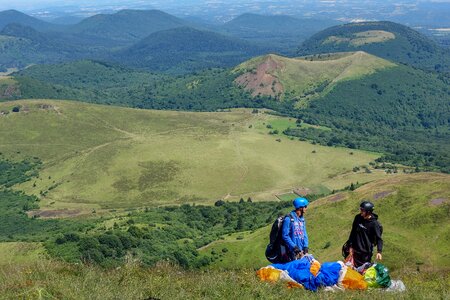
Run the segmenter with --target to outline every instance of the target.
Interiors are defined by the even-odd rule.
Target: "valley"
[[[331,186],[335,176],[352,171],[353,166],[367,165],[380,154],[313,145],[276,134],[269,134],[268,126],[272,123],[282,131],[276,124],[288,119],[260,113],[255,114],[248,110],[237,110],[229,112],[201,113],[167,112],[108,107],[67,101],[34,100],[1,103],[0,110],[11,111],[12,107],[21,106],[20,112],[6,115],[0,118],[1,134],[0,143],[4,157],[37,157],[43,161],[39,177],[17,186],[18,189],[38,196],[44,194],[40,205],[42,209],[105,209],[191,203],[214,203],[218,199],[235,200],[251,197],[256,200],[274,200],[278,191],[293,189],[299,186],[307,187],[317,194],[330,192],[329,188],[321,183],[327,181]],[[353,180],[363,183],[365,174],[361,173]],[[340,180],[337,190],[352,183]],[[288,125],[296,126],[292,120]]]
[[[331,299],[379,298],[384,299],[449,299],[450,245],[450,53],[444,37],[425,35],[435,9],[425,18],[426,5],[397,6],[393,15],[366,3],[360,3],[344,12],[333,11],[344,5],[335,1],[309,5],[255,3],[251,10],[248,3],[230,4],[208,3],[208,9],[175,15],[147,5],[145,10],[113,3],[99,12],[93,3],[81,15],[65,15],[51,22],[13,9],[0,11],[0,298],[49,299],[276,299],[282,298]],[[400,294],[374,290],[307,293],[302,289],[287,289],[285,284],[260,282],[254,272],[270,264],[264,254],[274,220],[292,210],[292,201],[300,196],[310,200],[305,217],[310,242],[309,251],[320,262],[343,260],[341,253],[361,201],[372,201],[383,228],[383,262],[393,278],[403,280],[407,289]],[[422,16],[425,28],[411,26],[408,16]],[[447,29],[446,17],[431,22]],[[219,11],[221,7],[239,7],[243,10]],[[187,11],[173,2],[174,11]],[[385,19],[360,17],[375,14]],[[203,15],[212,10],[216,15]]]

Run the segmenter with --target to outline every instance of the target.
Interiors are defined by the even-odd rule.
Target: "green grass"
[[[361,46],[367,44],[376,43],[380,43],[385,42],[389,40],[395,39],[395,35],[393,33],[381,30],[371,30],[367,31],[355,33],[351,38],[338,37],[336,36],[331,36],[324,40],[322,44],[334,43],[337,44],[344,43],[348,43],[353,46]]]
[[[201,252],[214,257],[213,264],[208,269],[188,271],[164,262],[150,268],[142,267],[138,259],[130,255],[123,266],[110,270],[87,264],[70,264],[48,259],[43,254],[39,243],[0,243],[0,294],[7,299],[23,298],[28,299],[62,298],[67,299],[144,299],[151,297],[162,299],[220,299],[224,298],[255,299],[303,298],[308,299],[356,299],[368,297],[372,299],[447,299],[450,295],[447,287],[450,279],[450,251],[448,241],[450,230],[450,184],[449,175],[434,173],[420,173],[383,179],[363,186],[353,192],[346,192],[317,200],[310,205],[307,216],[311,251],[320,262],[340,260],[340,246],[347,238],[353,217],[356,213],[360,199],[372,199],[384,228],[384,263],[390,270],[391,278],[403,280],[408,290],[403,293],[387,293],[376,290],[361,292],[348,291],[336,293],[320,291],[316,293],[287,288],[284,284],[270,284],[262,282],[255,276],[255,270],[268,264],[264,256],[264,250],[268,239],[269,227],[246,232],[233,233],[203,248]],[[445,199],[440,205],[433,205],[433,199]]]
[[[31,262],[37,262],[45,257],[45,250],[41,244],[41,243],[10,242],[9,242],[0,243],[0,266],[9,265],[30,263]]]
[[[120,269],[105,270],[91,265],[71,265],[53,261],[44,261],[37,263],[4,267],[0,273],[0,291],[2,298],[9,299],[119,299],[274,299],[286,298],[317,299],[360,299],[364,298],[377,299],[448,299],[449,295],[448,286],[449,274],[414,272],[403,273],[402,279],[407,287],[407,291],[403,293],[388,293],[377,290],[361,292],[355,291],[349,291],[333,293],[321,291],[314,293],[299,289],[288,289],[285,284],[271,284],[259,281],[255,274],[254,269],[243,269],[234,271],[210,270],[202,272],[196,271],[185,271],[179,268],[166,264],[161,264],[154,268],[142,268],[132,261]]]
[[[288,192],[290,193],[279,194],[278,193],[277,198],[281,200],[282,201],[292,201],[297,197],[299,196],[294,193]]]
[[[310,252],[321,262],[341,260],[341,247],[348,237],[354,215],[358,213],[358,205],[362,199],[369,199],[375,203],[375,210],[384,228],[383,239],[384,237],[383,263],[387,266],[396,274],[401,274],[418,269],[446,273],[450,273],[450,246],[448,242],[450,237],[450,176],[436,173],[421,173],[405,176],[394,176],[388,179],[379,180],[361,187],[353,192],[343,192],[315,201],[310,205],[306,216],[310,245]],[[244,239],[237,240],[233,234],[202,249],[202,251],[209,252],[215,249],[220,255],[213,263],[213,267],[222,268],[233,268],[237,266],[260,267],[270,264],[264,258],[264,249],[267,244],[270,229],[268,225],[251,233],[243,234]],[[441,205],[432,205],[432,199],[446,199]],[[229,250],[225,253],[219,251],[224,248]]]
[[[136,207],[166,204],[197,203],[213,203],[218,199],[237,200],[241,197],[259,200],[272,200],[279,191],[300,186],[318,190],[324,189],[322,182],[349,171],[355,166],[365,164],[377,158],[379,154],[357,151],[350,155],[348,149],[317,146],[284,137],[269,135],[265,124],[272,122],[281,124],[292,121],[265,114],[253,114],[246,110],[237,110],[227,113],[195,113],[141,110],[103,106],[63,101],[36,100],[1,103],[0,110],[10,110],[15,106],[21,106],[21,111],[0,117],[0,145],[5,156],[13,158],[36,156],[43,162],[39,177],[16,187],[26,192],[41,195],[41,207],[46,209],[73,208],[89,210],[101,207],[105,208]]]

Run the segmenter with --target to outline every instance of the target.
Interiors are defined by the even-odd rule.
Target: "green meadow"
[[[377,158],[379,154],[340,148],[320,146],[288,138],[280,133],[283,128],[295,125],[295,121],[263,113],[256,113],[242,109],[229,112],[200,113],[196,112],[158,111],[112,107],[65,101],[43,100],[1,102],[0,109],[10,113],[0,116],[0,145],[3,158],[16,159],[35,157],[42,161],[38,177],[14,187],[39,197],[41,209],[71,212],[77,214],[97,209],[127,208],[173,204],[198,203],[212,204],[219,199],[234,200],[250,197],[255,200],[275,200],[275,194],[298,187],[306,187],[317,193],[345,187],[353,181],[365,182],[373,179],[363,173],[354,175],[351,168],[367,164]],[[279,134],[270,134],[269,123],[280,130]],[[343,174],[352,174],[351,181],[342,180]],[[332,185],[333,178],[339,180],[338,184]],[[12,112],[14,107],[19,108],[19,112]]]

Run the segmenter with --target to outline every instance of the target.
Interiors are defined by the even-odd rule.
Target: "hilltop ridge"
[[[404,25],[392,22],[384,21],[379,21],[375,22],[366,22],[352,23],[330,27],[315,34],[301,44],[297,52],[299,55],[303,55],[323,53],[361,50],[380,57],[396,62],[424,69],[445,72],[450,70],[450,54],[448,50],[441,48],[432,40],[420,33]]]
[[[379,70],[396,66],[395,64],[362,51],[357,52],[324,54],[313,56],[290,58],[272,54],[254,58],[237,66],[232,71],[236,73],[244,73],[235,79],[236,83],[251,93],[254,97],[258,95],[270,96],[280,100],[286,95],[294,97],[299,101],[307,101],[329,91],[340,81],[356,79],[369,75]]]

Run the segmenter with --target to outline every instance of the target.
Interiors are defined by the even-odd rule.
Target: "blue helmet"
[[[294,198],[293,204],[296,210],[297,209],[306,207],[309,203],[307,199],[305,198],[300,197],[295,199]]]

